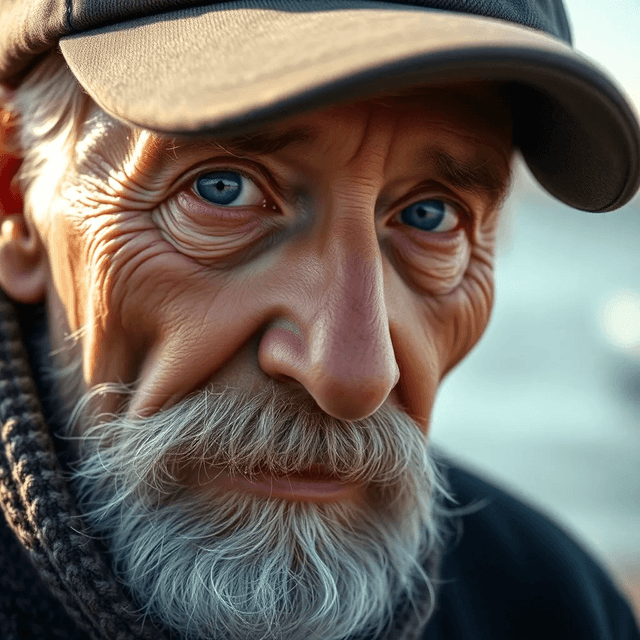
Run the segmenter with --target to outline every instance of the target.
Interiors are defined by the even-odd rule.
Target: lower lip
[[[263,497],[272,498],[278,498],[295,501],[326,502],[352,499],[356,498],[359,492],[359,486],[353,483],[347,483],[320,476],[300,474],[281,476],[260,473],[250,477],[239,475],[227,476],[222,479],[219,475],[217,480],[222,482],[229,488],[244,490]]]

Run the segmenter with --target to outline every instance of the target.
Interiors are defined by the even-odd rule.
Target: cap
[[[596,212],[614,210],[629,201],[640,185],[640,131],[634,111],[621,90],[605,72],[572,49],[570,30],[561,0],[408,0],[395,2],[322,0],[247,0],[205,3],[189,0],[0,0],[0,83],[15,86],[38,57],[58,45],[80,84],[106,112],[132,125],[173,134],[204,134],[222,137],[238,135],[301,112],[386,91],[459,82],[494,81],[504,86],[512,102],[515,143],[534,176],[547,191],[571,207]]]

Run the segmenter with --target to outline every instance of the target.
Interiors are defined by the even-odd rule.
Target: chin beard
[[[433,612],[445,531],[444,498],[451,499],[424,437],[417,425],[400,410],[384,406],[368,419],[351,422],[340,421],[321,412],[305,394],[271,386],[253,396],[232,389],[200,391],[171,408],[147,418],[129,419],[122,414],[105,416],[89,411],[96,398],[108,392],[127,396],[128,390],[122,385],[101,385],[79,400],[70,425],[78,431],[80,456],[73,475],[73,486],[81,508],[95,533],[101,536],[112,558],[114,570],[145,614],[185,638],[207,638],[213,640],[338,640],[360,633],[384,634],[400,601],[410,603],[425,623]],[[260,470],[284,476],[318,466],[348,482],[364,486],[363,499],[319,503],[270,498],[240,491],[210,490],[184,484],[182,469],[195,466],[224,468],[226,473],[250,476]]]

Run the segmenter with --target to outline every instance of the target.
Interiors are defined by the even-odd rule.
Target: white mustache
[[[344,481],[389,486],[400,480],[407,481],[407,470],[428,472],[430,468],[424,437],[415,423],[400,410],[384,406],[375,414],[365,419],[352,422],[341,421],[325,414],[303,392],[283,390],[272,385],[253,395],[234,389],[215,390],[207,388],[185,399],[173,407],[146,418],[130,419],[123,415],[86,415],[94,398],[105,393],[131,394],[123,385],[102,385],[87,395],[74,412],[73,422],[81,422],[81,445],[84,455],[99,456],[101,468],[122,485],[138,492],[143,486],[164,493],[177,488],[176,470],[185,464],[224,468],[227,473],[250,476],[259,471],[281,475],[299,474],[318,467]]]

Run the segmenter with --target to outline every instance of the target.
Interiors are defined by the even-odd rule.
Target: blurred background
[[[567,529],[610,570],[621,589],[625,590],[640,621],[640,196],[618,212],[593,215],[569,209],[545,194],[520,164],[501,224],[496,271],[496,303],[490,327],[476,349],[443,383],[432,421],[432,441],[463,464],[536,506]],[[640,0],[565,0],[573,29],[575,47],[613,74],[640,112]]]

